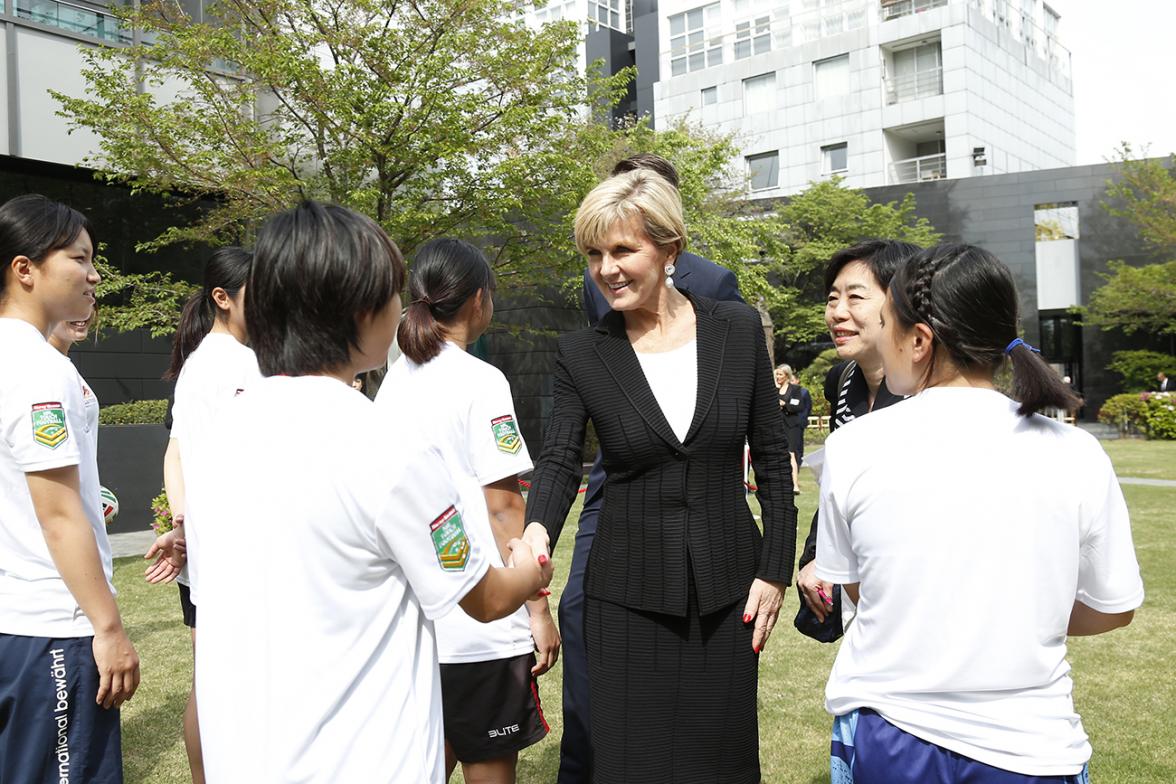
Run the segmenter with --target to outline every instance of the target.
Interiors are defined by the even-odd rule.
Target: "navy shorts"
[[[0,634],[0,751],[0,784],[62,784],[66,782],[85,782],[89,784],[119,784],[123,782],[119,709],[104,709],[95,702],[100,678],[93,658],[92,637],[54,639]]]
[[[1080,773],[1071,775],[1035,776],[1000,769],[941,747],[906,732],[891,724],[876,712],[865,707],[834,719],[831,753],[831,784],[1091,784],[1086,766]]]
[[[506,757],[541,740],[550,731],[540,704],[537,683],[530,671],[537,661],[532,653],[511,658],[480,662],[440,665],[445,739],[453,750],[456,759],[464,763],[475,763]]]

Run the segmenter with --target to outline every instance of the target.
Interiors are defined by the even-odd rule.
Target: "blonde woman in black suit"
[[[612,310],[595,326],[561,337],[554,376],[554,406],[528,500],[526,537],[543,551],[557,540],[581,479],[581,453],[587,421],[595,423],[607,476],[600,520],[587,568],[585,625],[589,670],[594,782],[729,782],[760,782],[756,704],[758,655],[770,637],[791,572],[796,528],[787,443],[759,315],[748,306],[680,292],[668,281],[686,236],[678,193],[658,175],[639,170],[605,180],[583,200],[575,221],[575,239]],[[745,500],[741,463],[744,441],[751,443],[763,520],[762,535]]]

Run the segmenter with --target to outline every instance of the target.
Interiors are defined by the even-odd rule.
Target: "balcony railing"
[[[887,103],[892,104],[902,101],[943,94],[943,67],[938,67],[898,76],[887,77],[886,81],[887,97]]]
[[[885,21],[925,11],[930,9],[947,5],[948,0],[890,0],[882,0],[882,20]]]
[[[943,179],[946,175],[946,153],[936,154],[895,161],[891,165],[891,184],[911,183],[932,180]]]
[[[117,42],[130,43],[132,39],[131,32],[120,27],[118,19],[111,14],[88,7],[59,0],[14,0],[15,15],[20,18],[109,42]]]

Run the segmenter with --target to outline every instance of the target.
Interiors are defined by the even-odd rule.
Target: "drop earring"
[[[666,265],[664,269],[666,277],[665,281],[665,285],[670,288],[674,287],[674,283],[672,277],[676,270],[675,265],[671,263]]]

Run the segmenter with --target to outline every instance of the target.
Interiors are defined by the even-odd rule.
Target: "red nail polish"
[[[761,647],[753,647],[753,652],[758,655],[761,651]]]
[[[743,623],[747,623],[751,622],[752,618],[753,617],[749,614],[745,613],[743,616]]]
[[[541,566],[546,564],[549,560],[548,556],[541,554],[538,558],[538,562]]]

